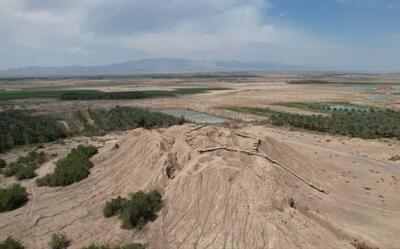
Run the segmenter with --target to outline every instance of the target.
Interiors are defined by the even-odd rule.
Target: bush
[[[148,221],[154,221],[157,217],[157,213],[162,207],[162,201],[160,193],[158,191],[154,191],[147,193],[140,191],[136,193],[131,195],[129,199],[126,199],[119,197],[108,202],[107,202],[105,207],[103,211],[105,217],[110,217],[118,214],[120,219],[123,221],[121,227],[125,229],[131,229],[136,228],[140,229],[144,227]]]
[[[25,247],[20,242],[16,240],[11,237],[8,237],[7,239],[1,242],[0,243],[0,249],[25,249]]]
[[[145,245],[137,243],[129,243],[131,244],[119,245],[121,246],[114,248],[117,249],[145,249],[146,247]]]
[[[42,164],[46,161],[46,154],[43,152],[37,153],[39,152],[33,151],[26,156],[24,157],[19,157],[17,161],[10,163],[8,167],[4,168],[2,172],[6,177],[10,177],[15,175],[18,180],[34,178],[36,175],[35,170]]]
[[[81,248],[84,249],[145,249],[146,247],[145,245],[137,243],[128,243],[130,244],[126,244],[115,247],[111,247],[108,245],[97,245],[93,244],[87,247]]]
[[[4,212],[13,210],[18,208],[25,204],[28,200],[26,189],[18,184],[16,184],[9,188],[0,188],[0,212]]]
[[[6,161],[4,159],[0,159],[0,169],[2,169],[6,167],[7,165]]]
[[[128,200],[119,196],[118,197],[107,202],[103,210],[103,213],[105,217],[110,217],[118,214],[121,213],[121,212],[123,208],[127,203]]]
[[[38,175],[35,173],[35,169],[34,169],[30,166],[26,166],[24,167],[20,167],[17,171],[15,175],[15,177],[18,179],[16,180],[30,179],[35,177]]]
[[[20,169],[21,165],[14,162],[8,165],[8,167],[7,167],[2,170],[2,174],[6,177],[10,177],[15,175],[18,170]]]
[[[108,245],[97,245],[93,244],[87,247],[83,247],[82,249],[110,249],[112,248]]]
[[[42,164],[46,161],[46,154],[43,152],[38,153],[37,151],[31,151],[27,156],[18,158],[17,163],[23,164],[35,168]]]
[[[66,235],[59,233],[54,233],[56,234],[52,234],[51,239],[49,242],[49,245],[50,249],[65,249],[70,245],[70,241],[66,236]]]
[[[93,165],[91,161],[89,160],[93,155],[97,153],[97,148],[90,146],[86,146],[80,145],[74,149],[64,158],[60,160],[56,163],[56,167],[53,173],[45,175],[44,177],[37,179],[37,184],[40,186],[49,186],[53,187],[58,186],[66,186],[74,183],[80,181],[85,178],[90,174],[90,169]]]

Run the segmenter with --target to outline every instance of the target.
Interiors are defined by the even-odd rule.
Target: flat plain
[[[10,91],[93,91],[112,92],[187,89],[181,95],[138,99],[59,101],[58,96],[0,100],[0,110],[30,110],[35,115],[49,115],[68,126],[73,112],[99,108],[110,109],[116,106],[142,108],[151,111],[189,110],[223,118],[226,122],[214,124],[189,123],[170,127],[116,131],[94,136],[82,135],[42,144],[39,149],[53,156],[36,171],[38,179],[54,170],[56,162],[80,144],[97,146],[100,152],[92,158],[93,167],[89,176],[81,181],[65,187],[38,187],[34,178],[19,182],[28,192],[29,200],[26,205],[9,212],[0,213],[0,239],[12,236],[19,239],[29,248],[46,248],[50,235],[56,232],[65,233],[71,240],[71,248],[79,248],[95,243],[118,244],[122,242],[140,242],[151,248],[376,248],[399,248],[400,238],[400,137],[390,136],[371,139],[332,134],[285,125],[279,126],[273,124],[268,116],[253,112],[235,111],[239,108],[255,108],[280,113],[329,116],[330,112],[317,108],[322,105],[331,104],[340,109],[344,105],[400,111],[400,97],[397,93],[400,75],[325,74],[319,73],[258,73],[190,75],[192,74],[124,77],[18,79],[0,79],[0,94]],[[162,194],[164,204],[156,219],[140,230],[126,230],[121,228],[117,218],[103,218],[102,209],[108,199],[142,190],[149,191],[156,189]],[[0,154],[8,163],[29,152],[36,144],[17,147]],[[0,187],[7,187],[18,181],[13,178],[0,176]],[[304,103],[318,107],[309,109]],[[193,90],[207,87],[208,91]]]

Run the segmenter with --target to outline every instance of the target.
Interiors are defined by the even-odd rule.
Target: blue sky
[[[366,71],[400,71],[400,0],[168,0],[0,0],[0,69],[25,66],[97,65],[146,58],[166,57],[207,60],[232,60],[273,62],[297,65],[303,65],[318,69]]]
[[[391,0],[387,1],[383,0],[372,1],[364,0],[360,1],[320,0],[276,0],[272,2],[272,13],[279,18],[279,15],[282,15],[281,21],[288,21],[296,25],[313,32],[335,36],[341,35],[345,38],[372,37],[375,35],[382,35],[399,32],[400,28],[400,1],[396,0]]]

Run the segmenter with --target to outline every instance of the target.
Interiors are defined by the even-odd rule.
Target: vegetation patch
[[[337,134],[368,139],[381,138],[400,138],[400,112],[391,110],[379,110],[371,109],[370,111],[358,112],[344,112],[334,113],[330,116],[314,115],[311,116],[295,114],[283,113],[273,114],[270,118],[273,124],[278,125],[289,125],[295,127],[322,132],[326,132],[335,135]]]
[[[6,161],[5,160],[0,158],[0,170],[6,167],[7,165]]]
[[[195,94],[206,93],[210,91],[221,90],[230,90],[227,88],[178,88],[172,91],[164,90],[152,90],[134,91],[112,92],[102,92],[98,91],[86,92],[67,92],[60,96],[60,100],[102,100],[135,99],[153,98],[162,97],[174,97],[179,95],[188,94]]]
[[[224,109],[241,113],[267,117],[271,116],[273,114],[279,113],[268,108],[249,107],[226,107]]]
[[[19,145],[26,145],[40,143],[50,142],[73,135],[102,135],[111,131],[122,131],[142,127],[146,128],[161,127],[167,127],[186,122],[181,118],[177,118],[170,115],[156,112],[151,112],[140,108],[116,107],[109,110],[99,109],[76,112],[74,117],[67,123],[72,130],[67,130],[65,126],[49,116],[33,116],[26,111],[12,110],[0,112],[0,153]]]
[[[0,241],[0,249],[24,249],[26,248],[22,245],[20,241],[16,240],[11,237],[7,237],[4,241]]]
[[[47,157],[45,153],[43,152],[31,151],[27,156],[21,157],[18,158],[17,161],[11,163],[6,167],[2,170],[2,172],[6,177],[10,177],[15,175],[18,180],[29,179],[34,178],[36,175],[35,171],[39,166],[45,162]]]
[[[0,101],[11,100],[34,98],[57,98],[61,100],[106,100],[139,99],[147,98],[168,97],[172,97],[183,94],[195,94],[206,93],[210,91],[223,90],[229,90],[229,88],[178,88],[172,91],[164,90],[154,90],[132,91],[110,92],[104,92],[96,90],[36,90],[32,91],[30,90],[8,91],[0,91]]]
[[[85,94],[95,93],[99,91],[91,90],[37,90],[33,91],[21,90],[19,91],[0,91],[0,101],[9,100],[23,99],[32,98],[60,98],[63,94],[72,93],[87,93]]]
[[[59,233],[54,233],[56,234],[52,234],[51,239],[48,244],[50,249],[65,249],[69,247],[71,241],[69,240],[65,234]]]
[[[252,114],[269,118],[274,125],[282,126],[283,125],[289,125],[294,127],[323,132],[335,135],[343,135],[367,139],[384,138],[400,138],[400,112],[395,110],[371,108],[360,110],[337,110],[332,112],[331,115],[326,116],[320,115],[306,115],[278,112],[267,109],[248,107],[237,107],[227,109],[239,112]]]
[[[326,84],[345,85],[354,85],[356,86],[361,85],[361,86],[368,85],[366,86],[371,85],[381,84],[383,83],[369,82],[364,82],[350,81],[352,82],[346,81],[330,81],[319,79],[302,79],[300,80],[295,80],[289,81],[286,83],[291,84],[319,84],[323,85]],[[398,84],[396,83],[384,83],[385,85],[390,84]]]
[[[16,184],[8,188],[0,188],[0,212],[4,212],[13,210],[18,208],[25,204],[28,200],[27,194],[25,188],[18,184]]]
[[[83,247],[82,249],[145,249],[146,247],[145,245],[137,243],[130,243],[128,244],[124,244],[119,246],[113,247],[110,246],[106,244],[100,245],[93,244],[87,247]]]
[[[89,109],[87,112],[79,111],[76,116],[76,122],[78,123],[74,125],[82,130],[77,133],[83,133],[87,135],[97,135],[104,134],[111,131],[120,131],[133,129],[141,127],[147,128],[162,127],[168,127],[174,125],[185,123],[185,120],[181,118],[177,118],[170,115],[157,112],[151,112],[140,108],[120,107],[118,106],[109,110],[100,109],[92,110]]]
[[[66,93],[60,96],[60,100],[108,100],[129,99],[141,99],[146,98],[167,97],[171,97],[175,96],[173,91],[164,91],[150,90],[148,91],[136,91],[114,92],[72,92]]]
[[[126,199],[121,197],[117,197],[117,198],[107,202],[103,210],[104,217],[109,217],[113,216],[118,215],[122,223],[121,227],[125,229],[131,229],[136,228],[140,229],[144,227],[148,221],[154,221],[157,217],[157,213],[162,207],[162,199],[160,194],[158,191],[154,191],[146,193],[141,191],[130,195],[130,197]]]
[[[85,178],[90,174],[90,169],[93,165],[89,159],[98,152],[96,147],[90,146],[83,146],[81,145],[71,151],[66,157],[60,160],[56,163],[56,167],[53,173],[48,174],[41,178],[37,179],[37,184],[40,186],[49,186],[53,187],[58,186],[66,186],[74,183],[80,181]]]
[[[330,82],[325,80],[315,79],[304,79],[300,80],[294,80],[286,82],[289,84],[335,84],[335,82]]]
[[[178,95],[189,94],[196,94],[207,93],[211,91],[228,90],[232,90],[229,88],[176,88],[174,91],[174,93]]]
[[[47,116],[34,116],[29,115],[25,112],[16,110],[6,111],[0,112],[0,153],[19,145],[25,145],[37,143],[42,143],[54,141],[61,138],[65,138],[67,135],[65,128],[54,119]]]
[[[347,102],[329,102],[325,103],[311,102],[277,102],[279,103],[274,103],[274,105],[300,109],[311,110],[321,111],[328,112],[349,111],[367,110],[371,108],[369,107],[363,106]]]

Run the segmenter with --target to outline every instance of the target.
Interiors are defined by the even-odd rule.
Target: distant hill
[[[133,75],[142,74],[165,73],[186,73],[209,72],[249,71],[301,70],[301,67],[274,63],[261,63],[233,61],[217,61],[195,60],[191,60],[164,58],[160,58],[156,59],[146,59],[134,61],[130,61],[100,66],[73,66],[51,67],[24,67],[4,70],[0,70],[0,77],[29,77],[52,76],[85,76],[108,75]]]

